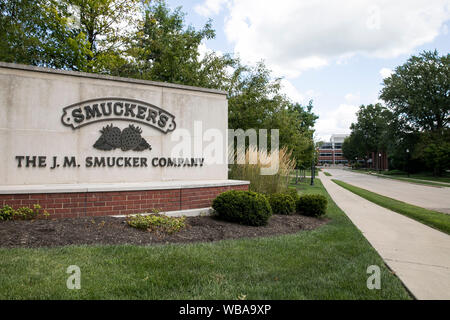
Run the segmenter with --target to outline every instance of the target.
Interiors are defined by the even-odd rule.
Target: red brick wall
[[[219,194],[228,190],[248,190],[248,185],[239,185],[237,186],[211,187],[165,190],[110,192],[55,193],[37,194],[22,194],[0,195],[0,206],[9,205],[15,209],[25,206],[31,207],[35,204],[38,204],[49,213],[51,218],[93,216],[122,215],[151,212],[152,208],[161,211],[170,211],[210,207],[213,199]]]

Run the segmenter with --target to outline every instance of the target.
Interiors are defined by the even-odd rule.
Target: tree
[[[2,61],[52,67],[63,69],[72,69],[77,66],[85,64],[85,56],[89,54],[89,45],[82,33],[78,33],[71,28],[70,9],[67,4],[56,0],[21,0],[11,1],[0,1],[0,60]]]
[[[370,152],[386,151],[387,140],[389,139],[387,136],[387,131],[392,115],[388,109],[377,102],[377,104],[361,105],[359,110],[357,113],[357,123],[352,123],[351,128],[352,132],[359,138],[357,140],[359,144],[360,142],[361,152],[366,155]]]
[[[131,44],[130,39],[136,33],[143,18],[142,13],[142,6],[149,2],[149,0],[60,0],[63,4],[72,9],[75,21],[71,28],[72,32],[83,37],[88,45],[84,58],[83,64],[74,66],[74,69],[90,72],[112,74],[123,65],[127,63],[130,58],[128,52]]]
[[[417,143],[416,148],[414,155],[413,154],[414,159],[422,159],[427,167],[433,171],[433,175],[438,176],[442,175],[445,169],[450,168],[450,130],[443,129],[438,131],[430,132],[425,132],[420,134],[419,142]]]
[[[90,72],[109,73],[127,62],[128,41],[136,29],[141,17],[140,0],[18,0],[14,1],[8,0],[0,4],[2,15],[0,21],[0,60],[10,62],[22,63],[56,68]]]
[[[417,56],[413,56],[404,64],[396,68],[394,73],[389,77],[384,80],[384,86],[379,97],[384,100],[387,105],[397,118],[402,120],[403,124],[407,130],[414,131],[436,131],[449,126],[450,117],[450,54],[439,56],[437,51],[431,52],[426,51]]]
[[[270,134],[270,129],[279,129],[280,147],[286,147],[293,151],[293,155],[296,159],[298,168],[309,166],[314,155],[313,127],[317,117],[312,111],[312,101],[306,106],[291,101],[281,93],[280,79],[273,79],[270,72],[262,62],[253,67],[243,65],[237,59],[228,89],[229,107],[229,127],[233,129],[267,129]]]
[[[171,11],[164,1],[155,1],[144,6],[144,19],[131,41],[132,45],[128,51],[133,58],[130,63],[123,66],[116,71],[119,75],[137,78],[211,88],[224,89],[227,81],[226,68],[234,63],[233,59],[228,55],[220,56],[212,52],[207,53],[201,59],[199,49],[202,41],[214,38],[216,33],[211,26],[211,21],[208,21],[202,29],[196,30],[191,26],[185,26],[185,15],[180,8]]]
[[[355,131],[350,134],[350,136],[345,139],[342,146],[342,149],[344,157],[350,161],[352,161],[355,159],[363,159],[366,161],[367,152],[363,141],[363,138],[360,133]]]
[[[433,170],[435,175],[441,174],[448,166],[450,159],[448,153],[444,152],[448,142],[450,117],[450,54],[439,56],[438,51],[430,52],[425,51],[418,56],[413,56],[404,64],[396,68],[394,74],[384,80],[384,86],[379,97],[384,100],[393,114],[394,121],[389,134],[393,141],[390,148],[395,158],[399,159],[404,158],[403,152],[407,147],[413,154],[413,161],[423,161],[425,166]]]

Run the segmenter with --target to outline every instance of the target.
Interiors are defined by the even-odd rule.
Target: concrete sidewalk
[[[409,218],[379,206],[356,195],[332,182],[330,178],[321,173],[320,178],[324,186],[337,205],[341,208],[377,251],[386,263],[396,274],[417,299],[450,299],[450,236]]]
[[[333,178],[376,193],[424,208],[450,214],[450,188],[444,187],[427,186],[412,183],[405,181],[394,180],[361,173],[357,173],[346,170],[338,169],[326,170],[331,173]]]

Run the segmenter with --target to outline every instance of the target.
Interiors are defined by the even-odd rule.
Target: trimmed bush
[[[326,214],[327,204],[327,200],[325,196],[317,194],[310,194],[306,195],[303,195],[297,200],[296,205],[297,214],[298,213],[302,215],[309,216],[318,217]]]
[[[261,226],[266,225],[272,213],[271,207],[268,200],[265,195],[249,191],[229,190],[217,196],[212,203],[212,207],[216,212],[219,218],[228,221],[251,226]]]
[[[289,188],[283,193],[290,195],[294,201],[295,203],[299,198],[300,196],[296,188]]]
[[[295,212],[296,206],[294,199],[289,195],[287,194],[276,193],[271,195],[270,194],[269,201],[273,214],[289,215]]]

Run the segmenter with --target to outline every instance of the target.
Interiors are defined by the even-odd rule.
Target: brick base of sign
[[[55,193],[29,194],[12,194],[0,195],[0,206],[9,205],[15,209],[22,207],[31,207],[35,204],[38,204],[50,214],[50,218],[59,218],[93,216],[124,215],[150,212],[155,209],[161,211],[172,211],[193,209],[210,207],[212,202],[217,195],[228,190],[248,190],[248,184],[244,185],[239,185],[216,187],[184,188],[180,189],[134,191],[94,192]]]

